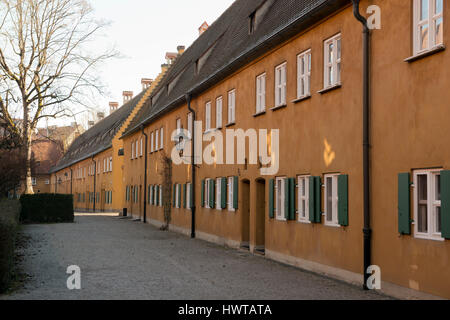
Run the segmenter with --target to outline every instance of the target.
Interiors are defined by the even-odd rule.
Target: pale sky
[[[235,0],[97,0],[92,0],[91,3],[95,11],[96,18],[112,22],[106,31],[105,44],[99,42],[99,46],[108,45],[114,45],[123,58],[113,60],[106,64],[102,69],[100,74],[103,82],[107,87],[109,93],[108,97],[99,97],[97,106],[93,106],[100,111],[104,111],[109,115],[109,101],[117,101],[122,105],[122,91],[129,90],[133,91],[136,96],[141,90],[141,78],[155,78],[161,70],[161,64],[165,63],[165,52],[175,52],[178,45],[189,47],[198,36],[198,29],[204,21],[211,25]],[[70,123],[72,120],[66,118],[65,123]],[[56,124],[63,124],[59,120]],[[39,126],[45,126],[44,122]]]

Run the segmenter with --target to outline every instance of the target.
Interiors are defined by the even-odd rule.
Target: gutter
[[[145,158],[144,177],[144,194],[143,201],[144,205],[143,210],[143,223],[146,223],[147,221],[147,205],[146,201],[147,197],[147,174],[148,154],[148,149],[147,151],[148,145],[148,137],[146,133],[144,131],[144,125],[141,125],[142,134],[144,135],[145,139]]]
[[[195,124],[196,114],[195,110],[191,106],[191,93],[186,94],[186,98],[188,109],[192,114],[192,121],[193,121],[191,137],[191,156],[192,178],[191,187],[192,197],[190,197],[194,200],[190,203],[191,207],[191,239],[196,237],[195,231],[196,231],[195,227],[196,209],[195,203],[195,199],[196,191],[195,193],[196,180],[196,176],[195,153],[195,130],[194,126]]]
[[[92,161],[94,164],[94,179],[93,188],[94,192],[93,207],[93,212],[95,212],[96,206],[96,174],[97,176],[96,167],[96,161],[94,160],[94,156],[92,156]]]
[[[364,240],[363,244],[364,256],[364,289],[368,291],[367,282],[370,276],[367,274],[367,270],[371,263],[371,236],[372,232],[370,222],[370,140],[370,78],[370,31],[366,20],[360,13],[360,7],[359,9],[360,0],[352,0],[353,4],[353,10],[355,18],[362,24],[363,28],[363,166],[364,200],[364,223],[363,234]]]

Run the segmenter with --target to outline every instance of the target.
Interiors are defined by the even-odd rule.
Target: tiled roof
[[[89,158],[101,152],[106,150],[112,146],[112,140],[128,117],[144,95],[146,91],[143,91],[106,118],[100,121],[91,128],[77,138],[72,144],[64,156],[55,167],[50,170],[51,173],[64,169],[78,162]]]
[[[185,94],[189,93],[195,96],[219,82],[243,66],[334,12],[340,8],[350,3],[350,0],[236,0],[174,63],[162,81],[149,98],[125,131],[123,137],[138,130],[141,124],[147,124],[163,114],[185,103]],[[249,29],[249,17],[257,10],[255,31],[250,34]],[[201,67],[198,71],[197,61]]]

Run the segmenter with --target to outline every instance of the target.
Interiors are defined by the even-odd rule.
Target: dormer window
[[[249,17],[249,34],[253,34],[254,30],[255,32],[256,24],[255,26],[256,11],[255,11],[251,13]]]

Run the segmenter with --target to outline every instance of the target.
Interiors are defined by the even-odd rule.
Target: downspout
[[[96,208],[96,161],[94,160],[94,156],[92,157],[92,161],[94,164],[94,175],[93,188],[94,192],[93,197],[94,195],[93,204],[93,212],[95,212]]]
[[[355,18],[360,21],[363,27],[363,172],[364,194],[364,224],[363,233],[364,241],[363,245],[364,255],[364,289],[368,290],[367,285],[367,281],[369,277],[367,270],[371,263],[371,234],[372,232],[370,222],[370,81],[369,77],[370,59],[369,55],[370,45],[370,31],[367,23],[367,19],[360,14],[360,7],[359,9],[360,0],[353,0],[353,10]]]
[[[146,201],[147,197],[147,177],[148,153],[148,149],[147,151],[148,145],[148,137],[146,133],[144,131],[144,127],[145,126],[141,125],[141,131],[145,138],[145,156],[144,175],[144,190],[143,205],[144,203],[143,210],[143,223],[147,223],[147,209],[146,211],[147,205]]]
[[[73,170],[72,168],[70,169],[71,177],[70,192],[73,196]]]
[[[193,121],[191,136],[191,159],[192,177],[191,188],[193,203],[189,203],[191,204],[191,239],[196,237],[195,223],[196,207],[195,203],[196,195],[196,176],[195,153],[195,128],[194,128],[196,116],[196,112],[192,109],[191,104],[191,93],[186,94],[186,98],[188,109],[192,114],[192,123]]]

